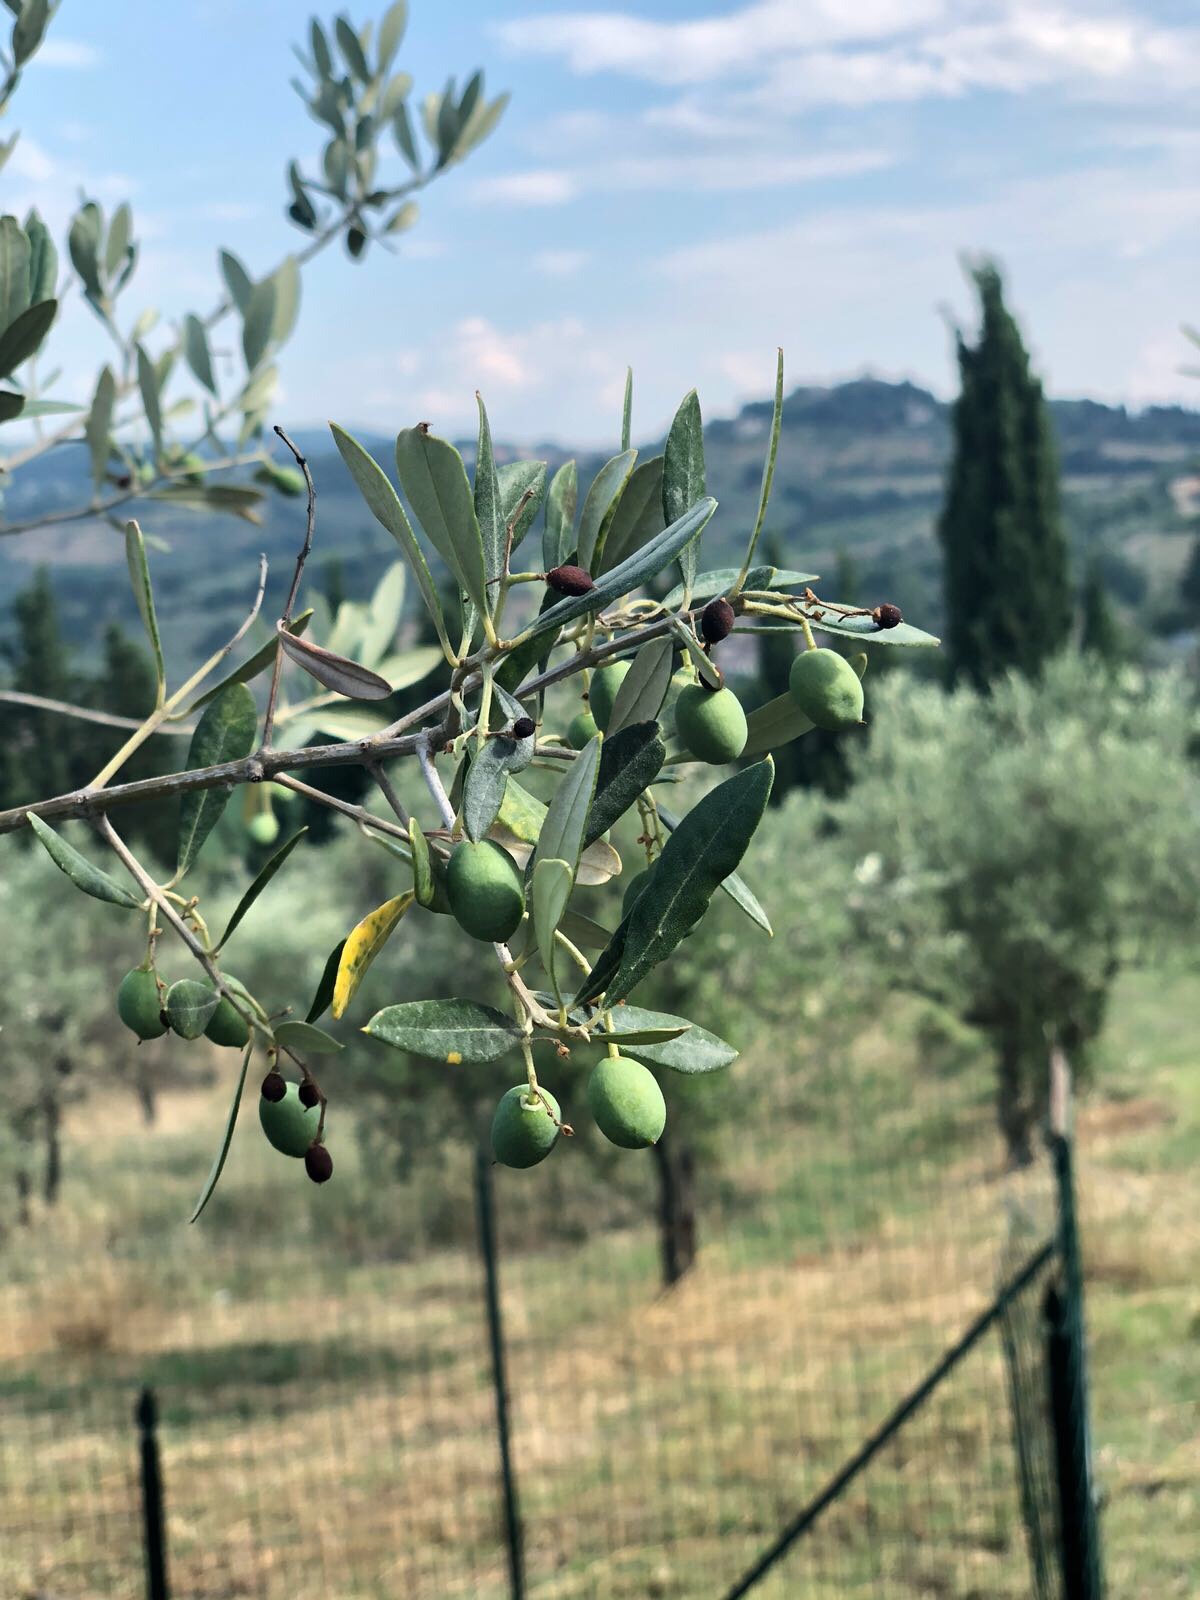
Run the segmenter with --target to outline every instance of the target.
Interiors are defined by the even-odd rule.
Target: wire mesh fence
[[[752,1590],[763,1597],[1059,1596],[1057,1570],[1029,1530],[1046,1513],[1046,1393],[1037,1372],[1055,1216],[1050,1162],[1006,1173],[984,1076],[898,1077],[870,1059],[829,1057],[790,1077],[775,1118],[747,1141],[734,1133],[692,1174],[697,1259],[677,1284],[663,1288],[662,1166],[649,1154],[624,1164],[618,1194],[599,1182],[589,1211],[541,1229],[529,1197],[541,1173],[488,1173],[524,1594],[557,1599],[725,1596],[982,1315],[992,1319],[941,1380]],[[514,1591],[473,1150],[466,1140],[447,1142],[438,1178],[457,1222],[429,1210],[384,1239],[375,1211],[321,1216],[306,1190],[278,1187],[279,1162],[243,1129],[208,1231],[180,1227],[175,1197],[204,1164],[191,1150],[195,1108],[165,1104],[159,1130],[89,1116],[90,1150],[55,1214],[5,1241],[7,1276],[0,1303],[0,1593],[65,1600],[146,1594],[135,1403],[143,1385],[156,1394],[171,1596],[307,1600],[510,1596]],[[87,1191],[115,1158],[121,1174],[98,1208]],[[1030,1275],[999,1314],[996,1290],[1027,1267]]]

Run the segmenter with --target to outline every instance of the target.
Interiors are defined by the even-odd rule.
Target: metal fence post
[[[158,1414],[155,1394],[151,1388],[145,1386],[140,1393],[135,1413],[139,1434],[143,1526],[148,1600],[168,1600],[166,1541],[162,1478],[157,1433]]]
[[[1075,1203],[1071,1144],[1065,1133],[1058,1133],[1051,1142],[1058,1201],[1059,1250],[1061,1269],[1059,1285],[1046,1296],[1047,1346],[1051,1414],[1055,1438],[1063,1583],[1066,1600],[1102,1600],[1103,1588],[1100,1542],[1092,1466],[1081,1259]]]
[[[489,1157],[481,1145],[476,1151],[476,1197],[480,1249],[484,1260],[486,1300],[504,1506],[505,1526],[510,1575],[511,1600],[524,1600],[525,1588],[522,1528],[516,1482],[511,1452],[504,1339],[499,1288],[497,1247],[494,1223],[493,1191]]]

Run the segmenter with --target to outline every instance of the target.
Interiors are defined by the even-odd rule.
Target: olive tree
[[[117,990],[117,1014],[138,1039],[201,1037],[241,1052],[241,1070],[197,1217],[220,1178],[252,1059],[264,1061],[258,1116],[267,1140],[321,1183],[332,1175],[324,1093],[313,1064],[347,1046],[320,1023],[352,1018],[372,1040],[456,1074],[496,1065],[491,1142],[496,1159],[519,1169],[542,1162],[585,1114],[618,1149],[653,1147],[663,1136],[667,1106],[656,1071],[700,1076],[731,1064],[738,1051],[697,1021],[642,1004],[644,980],[667,962],[719,892],[746,917],[749,937],[769,937],[769,912],[738,872],[772,791],[772,750],[814,728],[854,730],[863,718],[862,666],[816,644],[813,628],[866,645],[934,646],[890,604],[868,609],[818,596],[813,575],[759,561],[784,404],[781,354],[757,515],[737,567],[704,569],[700,552],[717,503],[707,494],[700,408],[694,392],[682,401],[661,453],[642,459],[632,445],[632,376],[627,379],[617,450],[582,492],[575,463],[497,462],[483,397],[472,465],[426,421],[405,419],[386,467],[336,423],[332,437],[368,509],[396,543],[400,559],[372,595],[342,601],[332,619],[301,596],[318,531],[318,485],[281,424],[272,428],[295,467],[275,467],[262,449],[274,385],[272,357],[294,322],[301,261],[340,233],[355,257],[374,235],[410,221],[406,196],[457,160],[494,124],[502,102],[484,103],[479,80],[424,102],[433,162],[422,166],[407,111],[408,78],[389,74],[405,8],[393,5],[376,33],[338,21],[310,36],[308,108],[330,131],[320,181],[291,170],[292,217],[312,244],[256,282],[231,255],[221,258],[227,292],[209,317],[190,316],[156,356],[144,317],[122,336],[115,306],[137,259],[130,216],[85,205],[71,226],[70,255],[90,305],[114,329],[123,359],[103,373],[82,428],[92,453],[95,496],[71,515],[117,525],[156,670],[156,702],[84,785],[0,812],[0,833],[32,833],[74,885],[129,923],[129,969]],[[314,992],[253,993],[230,971],[228,950],[264,888],[303,851],[304,829],[288,836],[249,882],[223,928],[216,926],[199,857],[236,789],[252,823],[271,791],[298,794],[335,812],[393,858],[393,891],[335,942]],[[296,561],[272,638],[259,650],[245,645],[266,589],[262,559],[246,614],[226,644],[181,683],[170,682],[154,601],[155,557],[127,503],[144,493],[247,513],[252,487],[209,483],[210,468],[252,461],[284,490],[299,488]],[[391,937],[421,938],[420,918],[449,916],[464,947],[484,950],[503,988],[505,1010],[469,994],[395,1001],[361,1017],[355,1001],[364,975]],[[747,718],[718,661],[731,631],[782,625],[803,638],[787,690]],[[53,319],[54,258],[44,228],[6,221],[26,242],[29,273],[11,277],[23,337],[2,336],[26,360],[31,335]],[[177,855],[168,875],[138,857],[122,831],[122,809],[132,804],[177,807]],[[180,356],[205,391],[203,455],[173,441],[164,390]],[[226,316],[239,321],[244,364],[226,389],[216,383],[207,331]],[[124,768],[153,739],[191,731],[180,769],[131,780]],[[342,800],[305,779],[346,766],[368,775],[381,806]],[[375,151],[387,128],[415,169],[402,190],[375,189]],[[411,581],[436,644],[396,651],[404,587]],[[398,716],[380,704],[428,676],[432,659],[443,672],[438,690]],[[603,921],[588,894],[629,867],[620,914]],[[679,768],[706,776],[679,813],[663,795]],[[627,863],[606,835],[626,815],[637,817],[636,859]],[[163,940],[181,942],[197,975],[166,981]],[[26,0],[16,23],[21,59],[48,7]],[[572,1102],[554,1081],[564,1058],[588,1073]],[[9,401],[14,416],[55,406],[27,386]],[[398,777],[403,763],[420,775],[417,801]],[[68,833],[84,823],[109,861]],[[125,437],[126,408],[144,423],[145,438]],[[80,431],[77,417],[30,452]],[[49,701],[60,715],[91,715],[86,709]]]
[[[1200,794],[1190,756],[1198,730],[1194,704],[1177,676],[1100,671],[1088,656],[1069,655],[1048,665],[1041,686],[1012,676],[994,683],[990,696],[963,689],[953,695],[893,679],[883,691],[869,749],[854,755],[855,788],[831,813],[854,885],[846,911],[878,974],[951,1007],[986,1034],[996,1057],[998,1119],[1013,1163],[1030,1160],[1034,1128],[1047,1107],[1049,1053],[1057,1045],[1077,1069],[1086,1067],[1115,977],[1124,963],[1175,950],[1193,938],[1200,909]]]

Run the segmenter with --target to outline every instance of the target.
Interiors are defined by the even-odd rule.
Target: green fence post
[[[522,1527],[511,1451],[505,1354],[499,1285],[491,1174],[488,1156],[481,1145],[476,1151],[476,1194],[480,1249],[485,1263],[485,1284],[503,1495],[512,1600],[524,1600],[525,1588]]]
[[[1054,1426],[1060,1522],[1060,1549],[1065,1600],[1102,1600],[1103,1588],[1099,1530],[1093,1481],[1081,1263],[1070,1140],[1062,1133],[1052,1136],[1051,1147],[1057,1191],[1060,1270],[1059,1285],[1046,1296],[1048,1374],[1052,1422]]]

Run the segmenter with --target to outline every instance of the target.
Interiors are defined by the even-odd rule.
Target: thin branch
[[[315,529],[315,511],[316,495],[315,486],[307,460],[282,428],[275,424],[273,431],[293,456],[305,480],[307,495],[306,529],[304,542],[297,556],[291,585],[277,629],[280,636],[288,629],[306,562],[311,552]],[[267,751],[270,747],[284,655],[282,641],[277,646],[264,721],[261,749]]]
[[[400,826],[365,809],[340,799],[283,773],[272,780],[287,789],[350,818],[365,827],[408,843],[409,836],[405,827]]]
[[[438,808],[445,826],[453,833],[456,821],[455,811],[438,774],[431,753],[431,738],[426,736],[417,743],[416,752],[425,783]]]
[[[139,730],[143,725],[144,719],[126,717],[15,690],[0,690],[0,702],[22,705],[50,713],[101,725],[130,730]],[[158,726],[152,731],[162,734],[189,735],[194,731],[192,725],[173,724],[166,727]]]
[[[410,818],[391,781],[380,764],[368,764],[368,771],[374,780],[403,827],[407,829]]]

